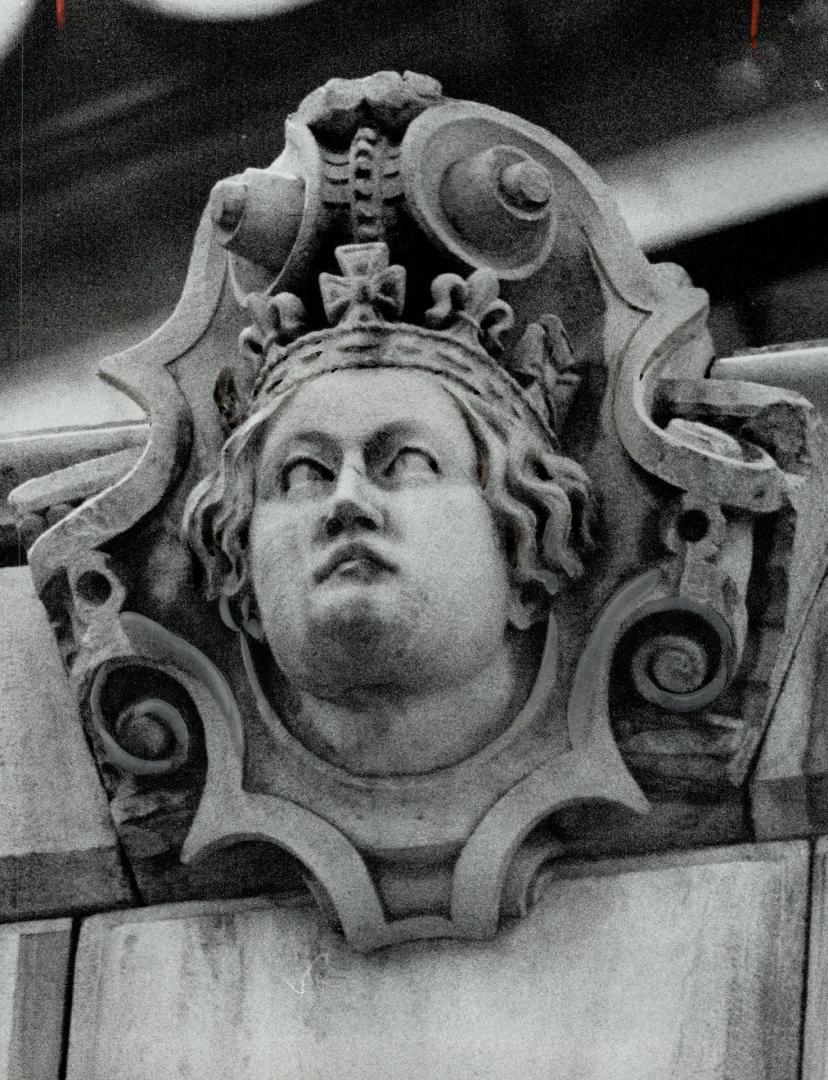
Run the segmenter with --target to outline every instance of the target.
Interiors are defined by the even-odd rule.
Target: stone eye
[[[283,469],[281,477],[281,488],[284,493],[318,489],[328,485],[334,481],[334,474],[332,469],[315,459],[307,457],[301,457],[289,461]]]
[[[394,456],[384,470],[384,475],[392,479],[400,479],[424,477],[428,477],[439,473],[439,467],[434,458],[424,450],[413,447],[403,447]]]

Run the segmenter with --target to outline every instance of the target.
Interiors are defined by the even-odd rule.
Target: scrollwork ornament
[[[708,756],[727,783],[742,783],[791,657],[792,642],[825,571],[825,556],[799,529],[821,500],[805,496],[821,456],[811,410],[795,395],[711,379],[706,295],[678,271],[654,268],[634,243],[603,185],[573,152],[541,129],[490,107],[446,99],[432,79],[380,73],[365,80],[336,80],[311,95],[287,122],[285,152],[270,168],[249,170],[214,189],[181,303],[159,334],[104,365],[106,377],[149,413],[149,442],[110,483],[73,508],[65,476],[54,481],[55,507],[71,507],[32,544],[31,563],[108,785],[116,773],[113,817],[152,894],[156,871],[197,875],[200,858],[241,842],[262,841],[302,862],[349,941],[363,950],[424,938],[492,936],[502,918],[527,912],[542,867],[569,845],[564,816],[599,803],[633,847],[648,843],[644,814],[661,810],[627,736],[639,720],[667,756],[675,733],[697,746],[713,727],[727,735]],[[760,622],[748,602],[766,548],[785,570]],[[753,697],[744,717],[723,712],[745,686]],[[599,844],[584,815],[570,831],[581,844]],[[164,814],[174,819],[175,844],[162,834]]]
[[[104,759],[123,772],[138,776],[158,776],[175,772],[187,762],[190,750],[190,735],[186,719],[180,710],[170,702],[156,697],[139,698],[122,706],[115,716],[109,715],[102,703],[103,691],[108,672],[103,668],[93,684],[90,695],[90,703],[94,729],[102,747]],[[149,676],[146,681],[151,684]]]

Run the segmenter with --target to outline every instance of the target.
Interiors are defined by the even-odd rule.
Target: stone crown
[[[405,301],[406,271],[401,265],[389,265],[389,249],[384,242],[343,245],[334,250],[342,275],[320,274],[319,283],[327,327],[310,328],[306,308],[299,297],[289,292],[249,296],[247,303],[255,322],[241,333],[242,350],[260,364],[255,381],[251,413],[265,407],[274,396],[323,373],[354,367],[396,367],[426,370],[449,378],[515,419],[525,421],[529,411],[551,440],[550,413],[536,393],[526,391],[526,380],[517,381],[503,357],[502,334],[513,326],[513,309],[499,297],[499,281],[489,268],[475,270],[466,280],[454,273],[442,273],[431,282],[433,305],[425,313],[422,325],[399,322]],[[542,374],[543,358],[537,357],[535,376]],[[516,358],[527,352],[518,345]]]

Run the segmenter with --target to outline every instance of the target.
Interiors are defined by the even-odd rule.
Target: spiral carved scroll
[[[669,597],[652,602],[638,613],[627,637],[634,642],[629,651],[629,671],[636,690],[648,702],[672,711],[689,712],[703,708],[722,694],[734,671],[735,650],[732,632],[725,620],[709,607],[681,597]]]
[[[90,691],[90,709],[93,728],[107,761],[121,770],[140,776],[154,776],[175,772],[185,764],[191,756],[194,709],[188,694],[172,675],[150,662],[128,660],[107,662],[97,672]]]

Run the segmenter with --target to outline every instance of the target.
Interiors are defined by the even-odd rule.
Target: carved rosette
[[[650,264],[633,241],[600,180],[566,145],[529,123],[489,107],[445,98],[433,79],[384,73],[354,82],[335,80],[310,96],[287,122],[284,153],[267,169],[251,169],[216,186],[201,224],[184,293],[174,315],[150,340],[102,364],[101,375],[144,407],[150,420],[147,448],[117,479],[98,467],[99,488],[44,532],[28,552],[32,571],[53,625],[139,886],[148,900],[286,885],[275,865],[301,866],[322,904],[356,947],[367,949],[413,938],[492,936],[503,916],[525,912],[539,867],[584,843],[590,805],[619,826],[618,849],[649,845],[643,813],[676,798],[710,805],[739,791],[749,773],[826,561],[823,539],[803,526],[809,502],[825,497],[824,438],[806,399],[774,388],[707,378],[714,351],[706,329],[707,297],[675,266]],[[446,325],[464,288],[465,313],[493,282],[514,313],[514,325],[495,319],[510,379],[593,481],[600,512],[599,540],[584,577],[557,597],[533,691],[509,731],[466,761],[425,775],[375,778],[353,775],[316,758],[287,731],[260,686],[251,613],[205,603],[179,532],[186,495],[215,466],[223,442],[268,380],[262,356],[321,318],[323,298],[311,287],[323,274],[328,315],[351,295],[336,274],[335,248],[385,243],[393,263],[409,270],[404,297],[385,269],[379,293],[412,324],[433,304],[433,332]],[[272,863],[249,859],[238,881],[228,884],[222,851],[264,841]],[[227,365],[250,318],[269,321],[271,339],[247,332],[239,360]],[[55,505],[64,503],[58,474],[49,479]],[[28,514],[26,491],[11,497]]]

